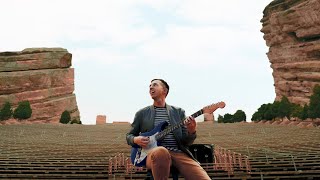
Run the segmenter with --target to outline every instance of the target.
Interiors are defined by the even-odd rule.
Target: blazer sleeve
[[[140,128],[140,122],[142,121],[141,117],[142,119],[141,113],[142,115],[141,111],[138,111],[135,115],[133,122],[131,125],[131,127],[130,131],[126,134],[126,138],[127,144],[132,146],[136,145],[133,141],[133,139],[136,135],[137,137],[141,131]]]
[[[182,137],[181,141],[183,145],[188,146],[192,144],[193,144],[193,143],[197,136],[196,133],[190,134],[189,133],[185,125],[183,125],[182,128]],[[185,120],[186,118],[185,112],[182,108],[181,110],[180,117],[181,121]]]

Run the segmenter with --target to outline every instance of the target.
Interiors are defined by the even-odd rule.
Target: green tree
[[[292,104],[291,104],[286,96],[283,96],[280,102],[276,108],[275,106],[276,106],[274,102],[274,110],[274,112],[277,107],[278,109],[277,113],[276,111],[275,114],[276,112],[276,117],[278,117],[282,118],[287,117],[289,119],[291,114]]]
[[[270,103],[268,104],[263,104],[258,108],[258,112],[257,110],[253,115],[251,120],[253,121],[257,121],[266,119],[265,116],[265,114],[268,109],[268,107]]]
[[[275,115],[273,114],[275,114],[272,109],[273,108],[268,108],[270,109],[266,110],[265,114],[264,112],[264,116],[265,118],[263,119],[267,120],[271,120],[275,118]]]
[[[278,116],[279,112],[280,102],[278,101],[273,102],[275,103],[262,104],[258,109],[253,115],[251,119],[252,121],[267,120],[272,120],[274,119]]]
[[[18,103],[18,107],[14,110],[13,115],[14,118],[17,119],[21,120],[23,119],[27,119],[31,117],[32,113],[32,111],[29,101],[23,101]]]
[[[297,104],[292,104],[290,117],[296,117],[300,118],[300,116],[303,110],[303,107]]]
[[[232,121],[233,115],[232,115],[228,113],[226,113],[223,118],[223,122],[226,123],[231,123]]]
[[[66,124],[70,122],[71,119],[70,112],[66,110],[61,114],[60,121],[60,123]]]
[[[308,105],[304,105],[304,106],[301,112],[298,117],[299,118],[303,120],[307,119],[308,117],[309,106]]]
[[[223,123],[224,122],[223,115],[222,117],[219,113],[218,119],[218,123]]]
[[[263,118],[263,114],[261,112],[257,111],[252,115],[252,116],[251,120],[254,121],[258,121],[263,119],[262,116]]]
[[[276,100],[273,104],[269,103],[266,106],[265,111],[263,115],[264,115],[264,118],[262,119],[267,120],[272,120],[276,118],[277,116],[278,111],[279,107],[279,102],[277,101]]]
[[[13,112],[11,106],[12,105],[8,102],[6,102],[3,106],[1,110],[0,111],[0,121],[2,120],[6,120],[12,117]]]
[[[308,116],[313,119],[318,118],[320,118],[320,86],[318,85],[316,85],[313,90],[313,94],[310,98],[310,102],[308,112]]]
[[[272,110],[272,119],[270,120],[273,120],[278,117],[281,117],[279,116],[280,112],[281,101],[274,101],[273,103],[269,105]]]
[[[237,110],[235,114],[234,114],[232,118],[233,120],[233,122],[237,122],[246,121],[246,116],[245,112],[241,110]]]

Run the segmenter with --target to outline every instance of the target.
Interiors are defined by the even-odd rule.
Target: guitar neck
[[[186,117],[186,119],[177,124],[171,125],[169,126],[165,129],[157,134],[155,137],[157,141],[163,138],[170,133],[176,129],[177,129],[186,124],[187,122],[188,124],[188,120]],[[196,112],[191,115],[194,119],[195,118],[203,114],[203,110],[202,109]]]

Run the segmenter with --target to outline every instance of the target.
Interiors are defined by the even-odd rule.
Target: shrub
[[[304,105],[304,106],[301,112],[298,117],[299,118],[303,120],[307,119],[308,117],[308,112],[309,106],[308,105]]]
[[[286,117],[289,119],[292,112],[293,104],[291,104],[286,96],[283,96],[279,104],[278,109],[277,117],[283,118]]]
[[[290,116],[293,117],[297,117],[301,119],[300,117],[302,113],[304,107],[301,106],[297,104],[292,104],[292,111]]]
[[[269,103],[268,108],[265,114],[265,119],[268,120],[273,120],[278,117],[279,117],[279,116],[281,101],[276,101],[272,104],[270,104]]]
[[[313,119],[318,118],[320,118],[320,86],[318,85],[316,85],[313,90],[313,94],[310,98],[310,102],[308,112],[308,116]]]
[[[70,123],[71,124],[82,124],[82,121],[81,123],[80,117],[73,117]]]
[[[18,107],[14,110],[13,115],[14,118],[17,119],[21,120],[23,119],[27,119],[31,117],[32,113],[32,111],[29,101],[23,101],[18,103]]]
[[[227,113],[223,116],[219,115],[218,118],[218,123],[233,123],[237,122],[246,121],[246,116],[245,112],[241,110],[237,110],[233,115],[228,113]]]
[[[237,122],[246,121],[246,116],[245,112],[241,110],[237,110],[235,114],[234,114],[232,118],[233,120],[233,122]]]
[[[263,114],[261,112],[257,111],[252,115],[252,116],[251,120],[254,121],[258,121],[263,119]]]
[[[12,117],[13,112],[11,106],[12,105],[8,102],[6,102],[0,111],[0,121],[2,120],[6,120]]]
[[[78,121],[74,119],[69,123],[72,124],[78,124]]]
[[[255,121],[262,120],[271,120],[275,118],[277,113],[278,113],[279,102],[275,102],[271,104],[271,103],[261,105],[258,109],[258,111],[254,113],[251,120]]]
[[[60,123],[66,124],[69,123],[71,119],[70,112],[66,110],[61,114]]]
[[[266,112],[270,109],[270,105],[272,104],[269,103],[267,104],[263,104],[258,108],[258,112],[257,110],[253,115],[251,120],[253,121],[257,121],[266,119],[265,115],[267,115]]]
[[[226,113],[223,117],[223,123],[231,123],[232,121],[233,115],[229,113]]]
[[[219,113],[218,119],[218,123],[223,123],[223,115],[222,117]]]
[[[286,117],[288,118],[297,116],[300,112],[302,110],[301,107],[297,107],[300,105],[297,105],[290,103],[287,97],[283,96],[281,100],[282,101],[275,101],[272,103],[264,104],[259,107],[258,111],[256,111],[253,115],[251,120],[253,121],[266,120],[273,120],[276,118],[282,118]]]

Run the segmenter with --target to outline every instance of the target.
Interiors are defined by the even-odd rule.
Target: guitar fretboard
[[[157,141],[163,138],[167,135],[174,130],[179,128],[187,123],[188,123],[188,119],[186,119],[177,124],[169,126],[165,129],[157,134],[155,137]],[[203,110],[202,109],[198,111],[191,115],[194,119],[195,118],[203,114]]]

